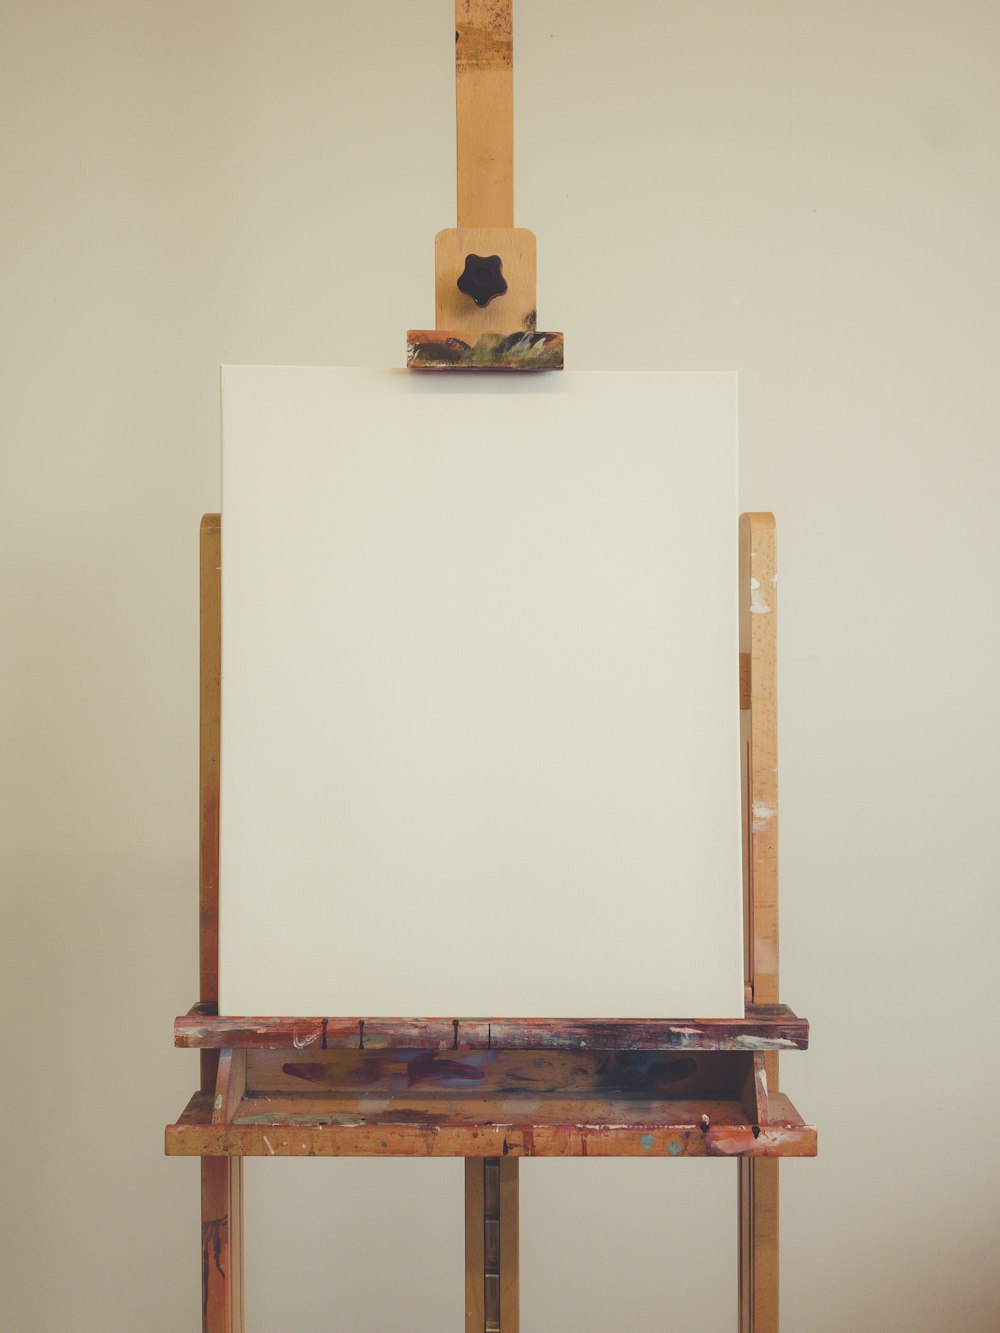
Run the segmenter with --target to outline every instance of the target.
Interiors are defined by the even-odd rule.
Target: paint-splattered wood
[[[523,1095],[576,1097],[695,1098],[742,1100],[751,1119],[757,1119],[754,1067],[760,1056],[750,1052],[591,1052],[364,1050],[293,1051],[248,1050],[243,1085],[256,1093],[394,1097],[416,1091],[449,1095]],[[216,1099],[227,1104],[222,1065]],[[215,1119],[232,1118],[232,1110],[226,1117],[217,1111]]]
[[[744,1019],[623,1019],[607,1020],[565,1019],[244,1017],[214,1016],[199,1005],[175,1020],[175,1045],[186,1048],[260,1047],[283,1048],[378,1048],[556,1050],[787,1050],[808,1048],[809,1024],[784,1005],[749,1005]]]
[[[698,1099],[652,1100],[626,1096],[590,1097],[524,1095],[462,1096],[415,1092],[396,1097],[370,1096],[246,1095],[229,1124],[212,1124],[212,1096],[197,1092],[179,1121],[165,1130],[168,1155],[225,1156],[640,1156],[813,1156],[816,1150],[816,1131],[804,1123],[787,1098],[777,1093],[769,1098],[769,1124],[752,1123],[739,1100]]]
[[[455,0],[455,28],[458,226],[463,227],[513,227],[513,40],[512,0]]]
[[[764,1054],[755,1053],[749,1057],[741,1072],[741,1100],[745,1111],[753,1122],[762,1125],[767,1123],[770,1115],[767,1092],[767,1083],[764,1065]]]
[[[247,1052],[245,1048],[223,1049],[220,1055],[213,1107],[213,1122],[222,1123],[231,1120],[245,1092],[247,1080]]]
[[[203,1333],[243,1333],[243,1163],[241,1157],[204,1156],[201,1163],[202,1203],[202,1307]]]
[[[477,335],[460,330],[410,330],[407,334],[407,366],[414,369],[427,370],[483,370],[528,371],[562,370],[564,362],[563,333],[518,330],[510,332],[484,332]]]
[[[715,1131],[710,1143],[744,1142],[746,1129],[756,1141],[770,1125],[773,1113],[767,1097],[761,1053],[744,1052],[577,1052],[483,1051],[479,1052],[385,1051],[369,1050],[246,1051],[246,1067],[235,1075],[228,1072],[234,1053],[226,1052],[220,1065],[219,1090],[209,1116],[213,1127],[255,1125],[348,1127],[403,1125],[410,1134],[414,1123],[432,1128],[435,1134],[519,1126],[527,1118],[532,1135],[537,1127],[600,1127],[602,1135],[610,1123],[630,1129],[655,1127],[698,1125],[703,1132]],[[363,1136],[350,1151],[365,1151]],[[570,1151],[559,1138],[559,1152]],[[447,1151],[469,1153],[455,1146]]]

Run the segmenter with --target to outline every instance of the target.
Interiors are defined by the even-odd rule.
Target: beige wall
[[[777,511],[781,561],[781,718],[784,995],[813,1022],[813,1051],[785,1060],[784,1084],[821,1127],[821,1158],[784,1168],[784,1327],[793,1332],[995,1330],[1000,1063],[987,1043],[998,930],[997,457],[1000,5],[966,0],[810,3],[522,0],[518,17],[518,220],[539,233],[541,325],[565,329],[574,368],[737,368],[742,374],[743,505]],[[217,502],[219,362],[399,363],[406,326],[432,322],[432,234],[453,220],[450,0],[79,0],[0,0],[4,765],[3,1327],[15,1333],[183,1333],[198,1326],[196,1163],[162,1159],[160,1130],[195,1085],[195,1058],[170,1049],[170,1021],[196,987],[196,525]],[[461,1174],[455,1163],[252,1162],[248,1171],[250,1333],[459,1327]],[[531,1163],[523,1171],[527,1333],[664,1329],[711,1333],[733,1327],[735,1170],[730,1163]]]

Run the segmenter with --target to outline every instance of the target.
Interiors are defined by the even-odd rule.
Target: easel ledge
[[[219,1017],[213,1004],[199,1003],[174,1023],[175,1047],[213,1049],[236,1047],[267,1049],[409,1049],[425,1051],[538,1050],[714,1050],[771,1051],[807,1049],[809,1025],[785,1005],[747,1005],[743,1019],[563,1019],[481,1018]]]

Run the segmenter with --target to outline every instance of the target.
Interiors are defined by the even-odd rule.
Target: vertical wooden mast
[[[408,330],[407,365],[413,369],[534,371],[563,368],[563,334],[537,330],[536,271],[536,238],[531,230],[514,226],[513,79],[513,37],[512,0],[455,0],[455,22],[457,167],[457,226],[440,231],[435,238],[435,330]]]
[[[200,535],[200,932],[200,1002],[212,1011],[218,1004],[219,799],[220,789],[221,644],[221,523],[217,513],[203,517]],[[202,1156],[201,1161],[202,1253],[202,1324],[204,1333],[243,1333],[243,1161],[241,1156]],[[202,1090],[214,1091],[220,1060],[219,1051],[201,1051]]]
[[[514,225],[513,194],[513,37],[512,0],[456,0],[457,229],[512,229]],[[466,1333],[518,1333],[519,1325],[519,1167],[516,1159],[466,1159],[465,1172],[465,1287]],[[444,285],[447,300],[452,297],[452,267],[441,264],[442,241],[438,239],[439,317]],[[533,261],[529,281],[534,285]]]
[[[772,513],[748,513],[740,516],[740,576],[741,732],[744,796],[745,930],[745,977],[754,1005],[779,1003],[778,953],[777,575],[775,522]],[[776,1158],[742,1159],[739,1163],[739,1237],[740,1333],[779,1333],[779,1163]],[[769,1051],[764,1057],[768,1093],[778,1091],[778,1053]]]
[[[513,61],[512,0],[456,0],[457,223],[459,228],[513,228]]]
[[[456,0],[457,230],[439,234],[436,250],[438,327],[428,349],[412,354],[411,365],[546,369],[537,354],[556,338],[553,366],[562,366],[561,335],[534,333],[534,237],[513,227],[513,105],[512,0]],[[748,514],[740,520],[741,708],[746,789],[746,983],[754,1005],[778,1004],[776,578],[774,520],[770,514]],[[466,1266],[465,1281],[466,1333],[519,1333],[518,1159],[468,1158],[465,1165]],[[218,516],[207,517],[202,532],[201,1003],[210,1011],[218,996],[219,581],[220,551]],[[202,1156],[203,1327],[209,1333],[241,1333],[242,1327],[242,1157]],[[740,1333],[778,1333],[778,1160],[748,1156],[739,1162]],[[450,326],[467,335],[491,328],[494,317],[456,302],[453,280],[465,250],[479,246],[482,253],[503,247],[510,288],[508,307],[521,312],[503,326],[527,333],[510,335],[484,353],[478,343],[456,362],[455,338],[441,333]],[[215,1051],[203,1051],[202,1089],[212,1089],[221,1063]],[[769,1092],[778,1090],[777,1055],[770,1051],[764,1058]],[[222,1058],[241,1070],[244,1066],[227,1051]],[[445,336],[447,356],[435,348]]]

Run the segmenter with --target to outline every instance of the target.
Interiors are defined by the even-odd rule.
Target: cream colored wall
[[[996,1329],[999,1063],[989,1043],[998,922],[997,457],[1000,5],[966,0],[865,3],[522,0],[518,12],[518,221],[539,233],[541,325],[564,329],[574,368],[738,368],[742,377],[743,505],[776,510],[780,526],[783,993],[813,1024],[813,1051],[785,1059],[784,1084],[821,1129],[821,1158],[783,1168],[783,1326],[792,1333]],[[0,7],[4,717],[4,858],[3,1327],[14,1333],[180,1333],[198,1327],[197,1164],[161,1158],[161,1129],[194,1087],[195,1059],[170,1048],[170,1022],[196,989],[196,525],[217,504],[219,362],[399,363],[405,327],[432,321],[432,234],[453,220],[450,1],[2,0]],[[461,1170],[453,1163],[252,1162],[247,1172],[250,1333],[459,1328]],[[528,1162],[523,1169],[527,1333],[732,1329],[735,1167],[728,1163]]]

